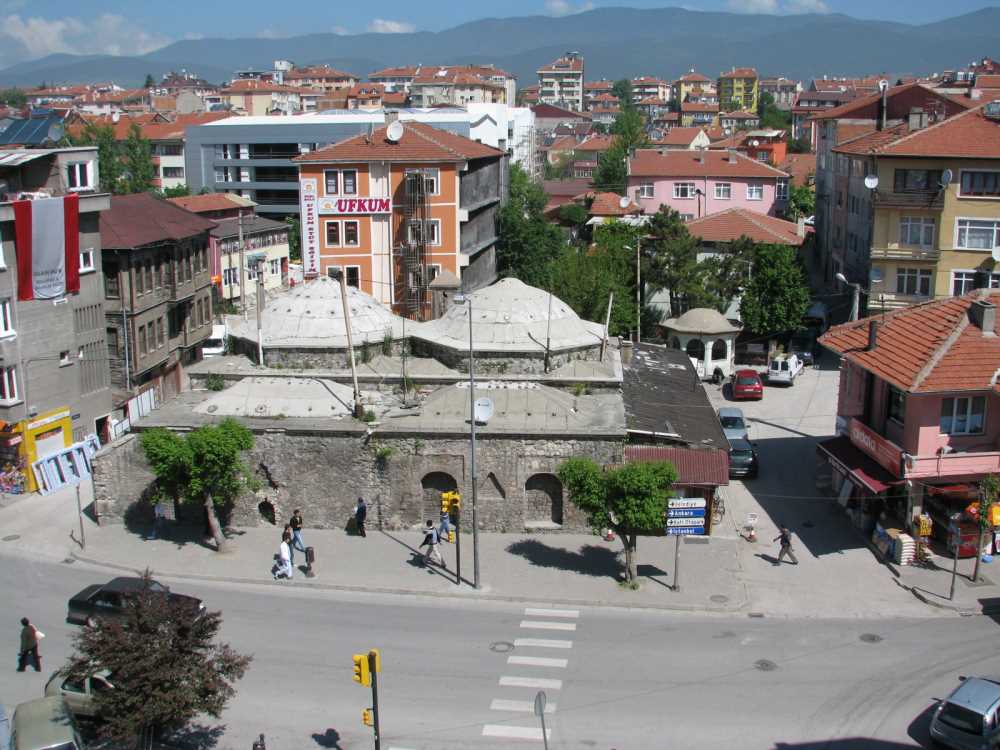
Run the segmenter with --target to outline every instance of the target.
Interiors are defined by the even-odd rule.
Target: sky
[[[124,0],[0,0],[0,66],[55,53],[96,54],[142,54],[179,39],[209,37],[280,37],[324,31],[347,34],[366,32],[394,33],[418,30],[439,30],[483,17],[485,3],[437,0],[381,0],[377,3],[348,0],[301,0],[285,5],[269,0],[172,0],[168,3]],[[833,12],[859,17],[922,23],[967,13],[994,3],[982,0],[816,0],[509,0],[502,4],[502,15],[566,15],[600,7],[624,6],[641,8],[679,6],[697,10],[723,10],[747,13],[770,13]]]

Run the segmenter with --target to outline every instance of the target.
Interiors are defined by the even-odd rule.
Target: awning
[[[817,448],[828,455],[832,462],[848,474],[856,481],[874,493],[879,494],[884,492],[891,486],[902,482],[867,455],[854,446],[848,437],[840,436],[820,443]]]

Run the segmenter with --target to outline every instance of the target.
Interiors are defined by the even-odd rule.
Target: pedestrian
[[[163,531],[166,519],[166,505],[160,497],[154,506],[154,523],[152,532],[149,539],[154,540],[163,535]]]
[[[445,567],[444,561],[440,551],[440,538],[432,520],[428,519],[425,524],[425,536],[420,548],[425,546],[429,549],[424,553],[423,560],[425,565],[429,562],[434,562],[440,566]]]
[[[283,578],[291,579],[293,576],[293,572],[291,547],[289,543],[284,537],[279,547],[278,562],[274,569],[273,576],[275,580]]]
[[[44,634],[33,625],[28,618],[24,617],[21,620],[20,646],[17,671],[24,672],[27,665],[31,664],[36,672],[40,672],[40,658],[38,646],[40,640],[44,638]]]
[[[366,537],[366,532],[365,525],[367,514],[367,504],[363,498],[359,496],[355,511],[355,521],[358,534],[362,537]]]
[[[442,512],[440,518],[440,524],[438,528],[438,535],[440,540],[444,542],[450,542],[450,533],[452,528],[450,512]]]
[[[786,555],[790,559],[791,563],[797,565],[798,561],[792,550],[791,533],[783,523],[779,529],[779,535],[772,541],[778,541],[780,546],[778,558],[774,564],[778,566]]]
[[[293,535],[293,531],[290,524],[286,524],[282,533],[282,543],[288,545],[289,553],[289,562],[294,568],[294,556]]]
[[[302,539],[301,532],[303,524],[303,520],[300,509],[295,509],[289,523],[292,534],[292,546],[299,551],[305,553],[305,547]]]

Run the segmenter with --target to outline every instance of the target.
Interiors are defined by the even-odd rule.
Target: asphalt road
[[[371,732],[361,724],[361,709],[368,704],[369,692],[351,681],[351,653],[380,647],[383,663],[381,690],[383,748],[541,747],[537,718],[524,710],[542,684],[554,709],[547,717],[551,748],[818,748],[843,749],[915,746],[926,742],[926,709],[953,686],[959,674],[1000,673],[1000,659],[994,648],[999,626],[989,618],[861,621],[791,620],[693,616],[643,611],[585,609],[575,612],[512,604],[470,603],[412,597],[369,597],[283,587],[250,587],[173,583],[173,589],[199,596],[224,613],[224,636],[235,648],[254,654],[254,661],[232,704],[218,723],[225,727],[215,747],[248,750],[255,735],[264,732],[269,750],[372,747]],[[9,669],[0,673],[0,698],[8,707],[41,694],[45,679],[66,657],[73,627],[64,623],[66,598],[87,584],[110,576],[81,566],[0,558],[0,579],[7,618],[0,632],[0,648],[10,656]],[[19,619],[26,614],[48,635],[42,645],[44,674],[14,672]]]

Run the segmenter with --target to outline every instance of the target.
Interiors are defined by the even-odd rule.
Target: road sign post
[[[381,666],[379,653],[377,649],[371,649],[367,655],[371,677],[373,722],[374,744],[375,750],[380,750],[380,714],[378,700],[378,676]]]
[[[547,734],[544,715],[546,704],[546,695],[544,691],[540,691],[535,695],[534,706],[534,713],[540,719],[542,736],[545,750],[548,750]]]
[[[674,592],[680,592],[679,571],[680,545],[681,539],[681,535],[675,535],[674,563],[673,584],[672,588]]]

